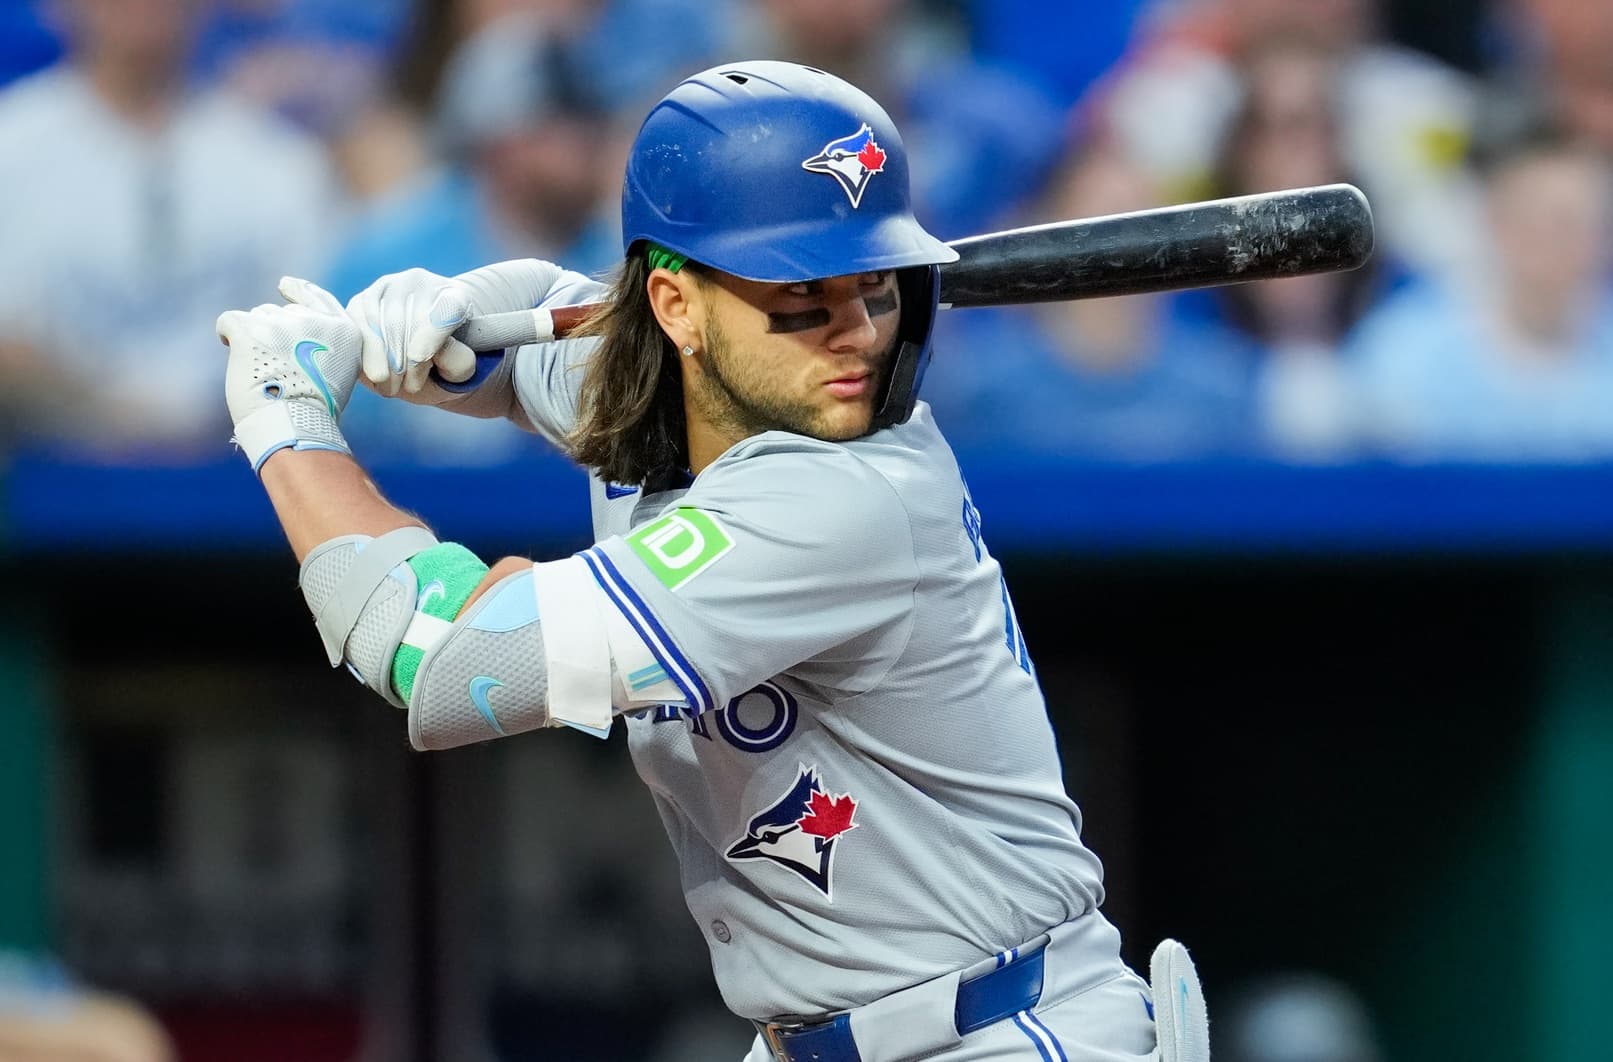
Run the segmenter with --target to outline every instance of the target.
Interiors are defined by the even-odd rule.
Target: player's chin
[[[821,412],[817,420],[813,434],[824,441],[847,441],[868,434],[872,426],[873,414],[871,404],[867,402],[843,402]]]

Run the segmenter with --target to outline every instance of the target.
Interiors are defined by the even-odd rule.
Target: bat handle
[[[597,308],[597,304],[530,309],[471,317],[454,332],[455,337],[477,352],[500,351],[513,347],[565,338]]]
[[[508,350],[521,346],[564,338],[597,308],[597,304],[578,305],[515,311],[471,317],[452,334],[476,353],[476,370],[469,379],[459,382],[447,381],[433,367],[431,381],[444,390],[456,393],[468,392],[479,386],[498,365]]]

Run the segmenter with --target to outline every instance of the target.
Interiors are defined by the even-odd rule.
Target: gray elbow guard
[[[418,750],[445,749],[536,729],[549,724],[545,645],[540,624],[533,570],[529,568],[497,582],[456,619],[446,636],[424,655],[418,669],[409,706],[410,743]]]
[[[410,526],[373,538],[361,535],[344,536],[324,542],[306,556],[298,577],[332,667],[345,661],[358,678],[397,707],[405,707],[390,683],[393,657],[400,643],[406,642],[416,615],[417,579],[406,562],[412,556],[438,545],[438,540],[426,529]]]

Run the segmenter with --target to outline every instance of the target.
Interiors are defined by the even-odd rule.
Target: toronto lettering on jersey
[[[769,680],[734,698],[716,712],[692,715],[677,706],[663,705],[654,710],[653,722],[660,723],[686,719],[693,735],[713,741],[712,729],[727,744],[741,752],[760,753],[772,751],[784,743],[795,731],[800,712],[798,701],[789,692]]]

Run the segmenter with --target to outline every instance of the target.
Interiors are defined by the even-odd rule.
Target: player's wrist
[[[351,455],[351,450],[336,419],[323,404],[294,398],[270,402],[248,413],[236,421],[233,440],[255,472],[260,475],[264,462],[272,455],[283,450],[304,451],[331,451]]]

